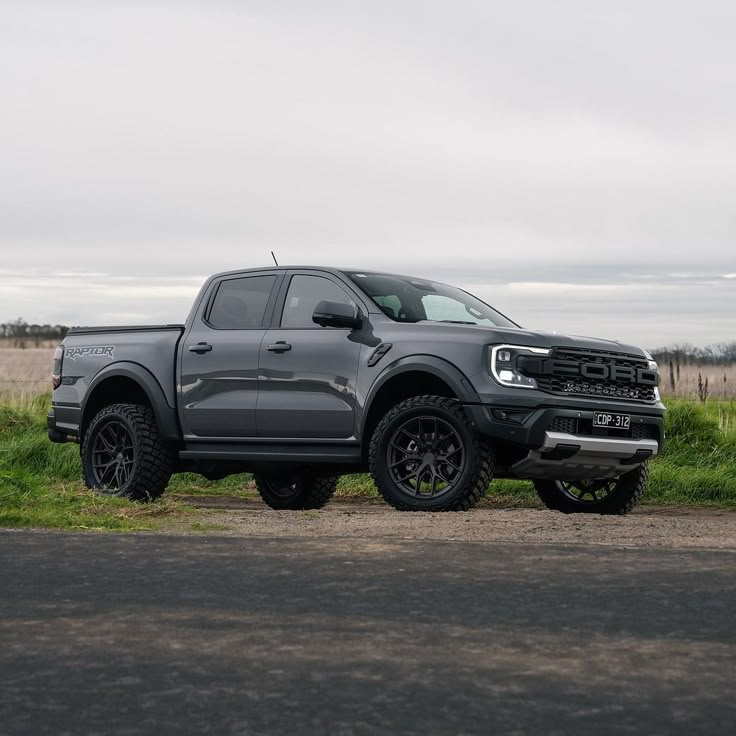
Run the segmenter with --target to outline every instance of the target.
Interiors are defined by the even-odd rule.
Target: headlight
[[[493,376],[501,385],[524,388],[537,388],[536,380],[519,372],[516,366],[517,358],[521,355],[535,354],[540,355],[549,355],[551,349],[510,345],[500,345],[492,347],[491,354],[491,372]]]
[[[657,373],[657,382],[659,382],[659,378],[658,367],[657,362],[652,359],[648,360],[648,369]],[[656,401],[660,401],[661,398],[658,386],[654,386],[654,397]],[[651,357],[647,352],[647,355],[651,358]]]
[[[658,366],[655,360],[648,360],[648,369],[657,373],[657,381],[659,382]],[[660,401],[661,397],[660,392],[658,386],[654,386],[654,397],[656,401]]]

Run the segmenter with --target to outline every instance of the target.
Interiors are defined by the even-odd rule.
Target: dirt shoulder
[[[545,510],[522,508],[478,508],[468,513],[400,513],[377,501],[335,500],[320,511],[289,512],[268,510],[259,500],[218,497],[188,496],[180,499],[198,508],[197,520],[177,521],[168,528],[172,532],[203,532],[231,536],[284,538],[288,537],[323,538],[339,538],[449,540],[496,543],[586,544],[643,547],[736,549],[736,511],[663,507],[645,507],[625,517],[604,517],[593,515],[566,515]]]

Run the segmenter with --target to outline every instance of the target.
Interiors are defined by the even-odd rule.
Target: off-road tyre
[[[318,509],[327,504],[335,492],[337,483],[337,476],[333,475],[294,471],[289,473],[280,472],[260,472],[254,474],[256,487],[264,502],[273,509],[280,510],[299,510]]]
[[[80,451],[84,479],[87,487],[104,494],[125,497],[139,501],[149,501],[160,497],[166,489],[174,468],[175,452],[162,442],[154,414],[150,407],[136,404],[120,403],[105,407],[96,414],[85,431]],[[101,469],[94,465],[105,464],[113,455],[118,459],[122,454],[122,460],[116,460],[116,468],[124,468],[125,479],[122,483],[123,471],[100,477]],[[127,438],[118,446],[127,448],[116,454],[103,449],[111,437],[116,435],[110,430],[115,427],[119,428],[118,436]]]
[[[540,498],[547,508],[565,513],[591,513],[605,515],[623,515],[628,513],[638,504],[646,489],[649,471],[647,463],[642,463],[638,467],[611,481],[612,489],[609,494],[597,501],[593,500],[588,501],[576,500],[566,493],[561,481],[547,480],[537,480],[533,483]]]
[[[485,494],[493,477],[495,458],[493,447],[480,432],[457,400],[445,397],[428,395],[406,399],[388,411],[375,428],[369,445],[369,467],[375,484],[385,501],[398,510],[405,511],[466,511],[475,506]],[[412,464],[391,462],[390,449],[412,453],[411,442],[404,449],[391,444],[403,428],[420,419],[417,435],[422,443],[414,443],[418,452],[425,450],[423,463],[429,457],[435,458],[435,452],[443,452],[441,447],[432,447],[432,443],[442,434],[442,430],[422,433],[422,420],[431,428],[431,419],[436,417],[441,426],[450,427],[455,433],[450,448],[461,442],[463,462],[461,468],[450,477],[447,464],[441,472],[452,481],[435,497],[433,484],[428,495],[420,492],[413,495],[407,485],[413,483],[411,478],[403,484],[392,466],[398,465],[401,472],[412,472]],[[443,460],[433,460],[435,469],[429,469],[427,477],[432,477],[443,465]],[[421,488],[423,481],[421,476],[413,482]],[[454,451],[459,454],[448,453],[456,459],[460,457],[459,449]]]

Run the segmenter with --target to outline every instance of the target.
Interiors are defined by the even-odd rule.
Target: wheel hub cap
[[[111,420],[99,429],[92,443],[92,450],[91,465],[94,487],[102,489],[115,490],[121,490],[127,483],[134,467],[134,451],[132,435],[126,425],[116,420]]]
[[[438,417],[432,416],[422,416],[409,419],[398,427],[390,440],[387,452],[387,462],[389,471],[395,483],[406,493],[413,496],[430,497],[437,497],[450,491],[455,485],[462,474],[466,460],[463,444],[458,433],[450,423]]]
[[[558,489],[566,496],[577,503],[586,504],[598,503],[606,499],[615,491],[617,483],[617,479],[609,479],[605,480],[560,481],[557,482]]]

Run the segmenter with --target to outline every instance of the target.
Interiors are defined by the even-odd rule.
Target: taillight
[[[64,349],[63,345],[59,345],[55,350],[53,357],[52,376],[52,385],[54,390],[58,388],[61,384],[62,366],[63,363]]]

